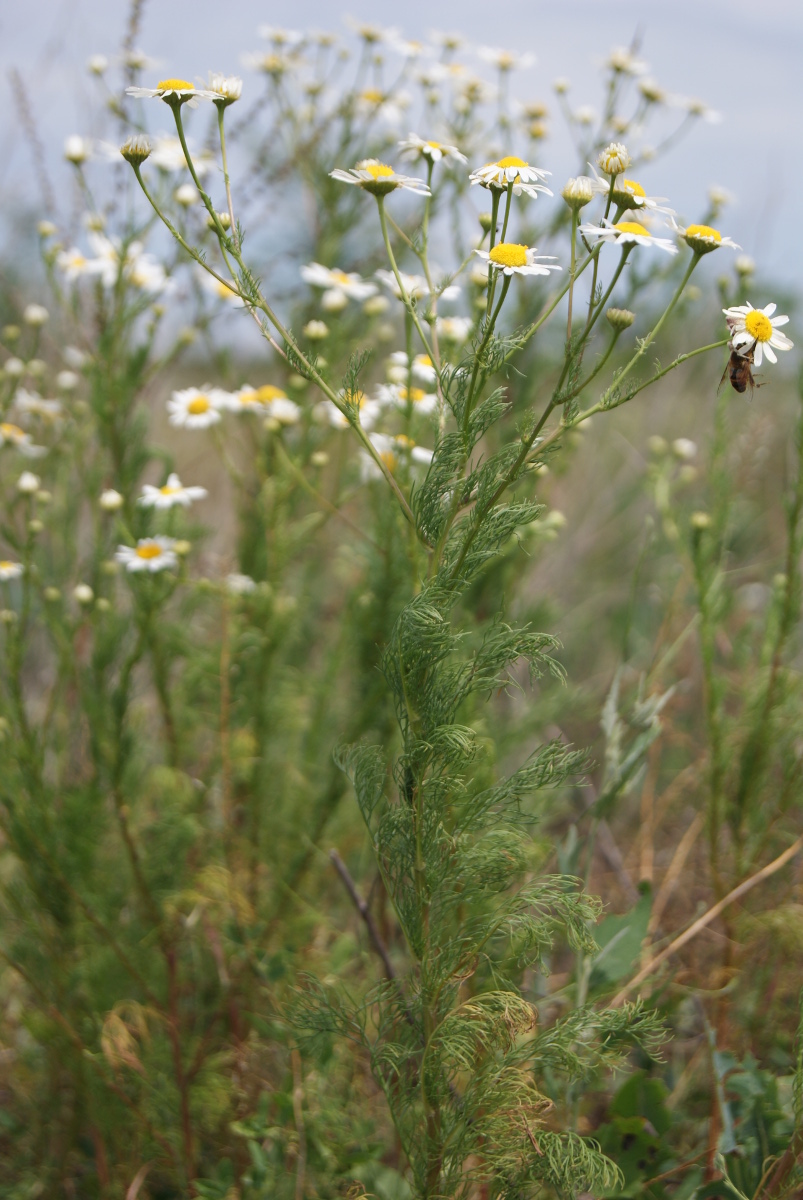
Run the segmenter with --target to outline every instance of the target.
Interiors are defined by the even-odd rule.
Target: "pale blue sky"
[[[661,0],[551,0],[497,0],[493,3],[458,0],[348,0],[343,8],[320,0],[146,0],[140,46],[162,63],[165,73],[194,78],[212,69],[242,73],[242,53],[264,45],[255,33],[260,24],[342,29],[345,13],[381,24],[398,26],[410,37],[421,37],[431,28],[460,30],[473,42],[535,52],[538,64],[517,85],[528,98],[552,100],[550,83],[558,74],[571,76],[575,103],[599,103],[595,65],[611,45],[629,42],[637,24],[643,32],[643,54],[653,74],[668,90],[701,97],[724,114],[721,126],[701,124],[675,154],[640,173],[649,191],[669,196],[683,217],[691,221],[701,213],[709,183],[726,187],[737,199],[720,223],[767,272],[796,287],[803,268],[798,199],[803,194],[803,5],[799,0]],[[83,64],[91,53],[115,54],[129,10],[125,0],[23,0],[0,9],[0,63],[4,87],[13,66],[27,79],[56,186],[67,177],[60,162],[60,147],[67,134],[88,132],[93,100]],[[29,189],[30,157],[7,93],[0,111],[0,197],[5,207]],[[553,138],[543,156],[558,180],[578,167],[556,114],[552,122]]]

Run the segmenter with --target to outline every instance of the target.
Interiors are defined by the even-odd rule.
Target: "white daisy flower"
[[[410,464],[430,465],[433,455],[433,451],[418,446],[409,438],[404,435],[390,436],[374,432],[370,436],[371,442],[382,460],[390,471],[394,473],[403,459]],[[365,450],[360,450],[360,473],[363,483],[383,478],[382,472],[374,460]]]
[[[463,344],[467,341],[473,327],[473,321],[469,318],[458,316],[451,317],[437,317],[436,328],[439,337],[456,344]]]
[[[7,582],[21,577],[24,569],[22,564],[13,561],[0,559],[0,582]]]
[[[400,272],[400,276],[407,298],[419,300],[430,295],[429,286],[425,278],[419,275],[413,275]],[[394,273],[383,269],[375,271],[376,278],[398,298],[402,298],[400,289]],[[439,298],[446,300],[454,299],[460,292],[460,285],[449,285],[441,291],[436,286],[436,293]]]
[[[437,379],[437,372],[430,356],[423,354],[414,355],[412,363],[412,376],[414,381],[425,384],[434,384]],[[390,354],[387,375],[390,383],[406,383],[409,370],[408,354],[404,351],[397,351]]]
[[[72,282],[84,276],[99,274],[104,264],[96,259],[90,259],[79,249],[73,247],[68,250],[60,251],[56,257],[56,266],[64,275],[67,282]]]
[[[402,56],[408,59],[416,59],[432,53],[432,49],[420,41],[404,39],[396,35],[387,39],[387,43],[390,49]]]
[[[156,138],[150,157],[150,163],[166,173],[188,169],[181,143],[177,136],[161,135]],[[210,170],[215,163],[208,151],[195,149],[192,142],[188,140],[188,146],[195,170],[199,178],[203,178]]]
[[[49,319],[49,312],[44,306],[36,304],[30,304],[25,307],[22,316],[23,321],[30,326],[35,327],[40,327],[46,323]]]
[[[350,299],[362,301],[376,294],[378,289],[375,284],[365,281],[356,273],[348,273],[336,268],[328,268],[318,263],[314,262],[301,267],[300,272],[302,279],[312,286],[338,292]]]
[[[31,435],[15,424],[7,422],[0,422],[0,448],[6,445],[12,446],[18,450],[26,457],[39,457],[47,453],[45,447],[33,444]]]
[[[421,139],[417,134],[411,132],[406,139],[399,141],[398,145],[402,153],[401,156],[413,159],[422,158],[432,163],[438,162],[444,159],[451,159],[464,164],[469,160],[454,146],[434,141]]]
[[[633,243],[643,246],[653,246],[672,254],[677,253],[677,247],[671,239],[653,236],[643,224],[636,222],[621,222],[615,225],[607,221],[603,225],[585,224],[579,226],[579,233],[589,239],[626,244]]]
[[[282,389],[274,385],[264,385],[256,389],[249,385],[245,385],[237,391],[228,395],[225,406],[229,411],[241,413],[254,413],[277,420],[282,424],[296,424],[302,414],[299,406],[289,399]]]
[[[636,58],[629,47],[613,47],[603,65],[616,73],[636,76],[645,74],[648,69],[648,64]]]
[[[154,573],[166,569],[175,568],[178,564],[178,557],[175,551],[176,539],[171,537],[157,536],[156,537],[139,539],[135,547],[120,545],[115,554],[115,560],[123,565],[127,571],[132,573],[144,571]]]
[[[255,591],[257,586],[256,582],[249,576],[241,573],[230,573],[225,580],[225,584],[227,591],[234,595],[242,595],[251,593]]]
[[[15,394],[13,402],[14,407],[21,412],[42,417],[51,422],[62,414],[62,403],[56,399],[44,399],[39,394],[20,387]]]
[[[540,260],[536,258],[537,249],[514,243],[500,243],[490,251],[479,250],[475,249],[474,253],[488,263],[492,268],[509,276],[514,274],[535,275],[548,275],[550,271],[561,270],[561,266],[545,261],[555,256],[541,256]]]
[[[478,184],[487,188],[505,189],[512,183],[514,195],[526,194],[532,198],[537,198],[537,193],[542,192],[551,196],[553,192],[542,182],[552,173],[532,166],[516,156],[506,156],[496,162],[487,164],[471,173],[469,177],[472,185]]]
[[[16,482],[17,489],[21,494],[31,495],[38,491],[41,483],[40,477],[29,471],[24,471]]]
[[[516,69],[524,69],[536,63],[535,55],[529,53],[519,54],[507,50],[483,46],[478,46],[476,52],[478,57],[501,72],[506,72]]]
[[[625,145],[612,142],[600,152],[597,158],[597,164],[604,173],[610,176],[622,174],[629,166],[631,162],[631,157]]]
[[[64,158],[75,165],[81,165],[91,159],[93,155],[93,143],[91,139],[83,137],[79,135],[71,135],[65,140],[64,147]]]
[[[137,167],[147,160],[152,152],[152,145],[149,138],[145,135],[131,135],[120,147],[120,155],[133,166]]]
[[[221,409],[228,407],[228,395],[220,389],[199,389],[190,387],[185,389],[174,391],[171,398],[167,403],[170,424],[191,429],[204,429],[221,420]]]
[[[424,181],[396,173],[393,168],[374,159],[367,159],[359,162],[349,171],[337,169],[330,172],[331,177],[343,182],[358,186],[376,196],[383,196],[399,188],[409,190],[420,195],[429,195],[430,191]]]
[[[692,224],[684,228],[672,220],[672,226],[680,237],[684,239],[691,249],[700,254],[705,254],[723,246],[738,250],[742,248],[730,238],[725,237],[716,229],[708,225]]]
[[[674,210],[665,206],[666,197],[651,197],[647,195],[642,185],[636,181],[617,175],[614,179],[614,185],[612,195],[613,204],[622,209],[642,209],[674,217]],[[596,177],[591,181],[594,192],[599,195],[606,197],[611,193],[611,180],[600,177],[593,166],[589,164]]]
[[[204,99],[213,100],[218,98],[214,92],[197,87],[189,81],[177,78],[168,78],[158,82],[155,88],[147,88],[136,86],[126,88],[126,93],[136,98],[159,98],[170,104],[178,104],[189,103],[191,107],[197,106],[197,99]]]
[[[360,423],[365,429],[372,429],[381,414],[383,406],[381,401],[369,398],[363,391],[350,394],[349,403],[358,410]],[[315,413],[317,418],[328,423],[334,427],[341,429],[349,427],[350,423],[346,417],[332,401],[326,400],[316,406]],[[342,395],[344,402],[346,397]]]
[[[392,383],[388,385],[380,385],[377,392],[377,400],[384,405],[391,405],[406,411],[411,404],[413,411],[426,415],[431,414],[437,407],[437,397],[435,393],[428,393],[421,388],[413,386],[408,390],[406,383]]]
[[[787,351],[795,344],[784,334],[778,330],[790,320],[788,316],[773,316],[778,305],[771,303],[761,309],[756,309],[749,302],[744,305],[731,307],[723,310],[731,335],[732,346],[738,353],[753,350],[755,367],[761,367],[764,354],[772,364],[778,363],[774,350]]]
[[[409,107],[410,99],[406,92],[401,91],[395,92],[392,98],[377,88],[368,88],[359,93],[356,99],[355,111],[358,116],[364,120],[377,120],[388,126],[395,128],[401,124],[405,110]]]
[[[400,37],[400,31],[395,27],[383,28],[373,24],[357,21],[347,16],[346,23],[367,45],[376,45],[394,40]]]
[[[205,498],[208,494],[207,489],[199,486],[186,487],[182,485],[179,476],[174,472],[169,475],[165,484],[160,487],[144,484],[138,503],[142,506],[160,509],[168,509],[176,506],[189,507],[193,501]]]
[[[216,94],[216,104],[227,106],[241,98],[243,83],[241,78],[236,76],[226,76],[220,73],[211,73],[209,77],[208,90]]]
[[[114,489],[106,489],[101,494],[98,500],[98,503],[102,510],[109,512],[117,511],[122,508],[125,502],[123,495]]]
[[[266,25],[261,25],[258,29],[258,35],[272,42],[275,46],[290,47],[299,45],[304,39],[304,34],[299,31]]]

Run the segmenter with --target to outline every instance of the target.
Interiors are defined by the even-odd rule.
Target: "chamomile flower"
[[[774,350],[787,351],[793,347],[794,343],[780,331],[780,327],[788,323],[789,317],[784,315],[775,317],[776,303],[770,303],[762,309],[756,309],[749,302],[744,305],[731,307],[723,310],[731,335],[732,346],[738,352],[753,350],[755,366],[760,368],[764,354],[773,365],[778,361]]]
[[[61,251],[56,256],[56,268],[63,273],[66,281],[72,283],[85,276],[97,275],[102,270],[103,264],[96,259],[89,259],[79,248],[73,247],[67,250]]]
[[[227,395],[219,389],[199,389],[193,387],[174,391],[167,405],[171,425],[193,429],[204,429],[221,420],[221,410],[227,406]]]
[[[458,316],[438,317],[436,323],[436,329],[439,337],[445,341],[458,345],[464,344],[469,338],[473,324],[470,318]]]
[[[299,45],[304,39],[304,35],[299,31],[267,25],[261,25],[258,30],[258,35],[272,42],[273,45],[279,47],[291,47]]]
[[[401,140],[398,144],[403,157],[414,159],[422,158],[428,162],[435,163],[445,159],[450,159],[465,164],[469,160],[454,146],[430,140],[424,140],[416,134],[411,132],[406,139]]]
[[[532,166],[516,156],[506,156],[496,162],[490,163],[472,172],[469,177],[472,186],[478,184],[487,188],[505,189],[512,184],[514,195],[526,194],[532,198],[537,198],[537,193],[542,192],[551,196],[553,192],[542,182],[552,173]]]
[[[424,354],[414,355],[411,372],[413,379],[416,383],[435,384],[437,377],[437,373],[431,358]],[[405,351],[397,351],[390,354],[387,375],[391,383],[406,383],[409,369],[408,356]]]
[[[289,399],[284,391],[277,386],[268,384],[257,388],[245,385],[237,391],[228,395],[225,406],[229,411],[241,413],[254,413],[277,420],[280,424],[294,424],[299,420],[301,413],[299,406]]]
[[[237,595],[243,595],[252,593],[256,590],[257,586],[256,582],[249,576],[241,573],[230,573],[225,580],[225,585],[226,589],[230,594]]]
[[[633,243],[642,246],[652,246],[671,254],[677,253],[677,247],[671,239],[656,237],[642,224],[638,222],[621,222],[615,225],[606,220],[603,225],[586,224],[579,226],[579,232],[588,239],[600,241],[619,243],[624,245]]]
[[[101,494],[98,500],[98,504],[103,511],[110,512],[117,511],[122,508],[125,503],[125,499],[121,493],[114,489],[106,489]]]
[[[211,73],[209,77],[208,90],[215,94],[215,104],[228,106],[241,98],[243,83],[241,78],[236,76],[229,77],[219,73]]]
[[[22,564],[13,561],[0,559],[0,582],[7,582],[21,577],[24,569]]]
[[[423,276],[408,274],[400,271],[400,278],[405,292],[408,298],[419,300],[431,295],[427,281]],[[398,282],[394,273],[383,269],[375,271],[376,278],[398,298],[402,298]],[[441,290],[436,287],[435,291],[438,297],[445,300],[452,300],[460,294],[460,286],[452,284],[447,286]]]
[[[524,69],[534,64],[536,60],[534,55],[529,53],[519,54],[504,49],[480,46],[476,50],[478,57],[501,72],[505,73],[515,69]]]
[[[47,453],[46,448],[33,443],[31,436],[17,425],[9,422],[0,422],[0,448],[7,445],[15,448],[26,457],[39,457]]]
[[[684,239],[689,247],[699,254],[705,254],[724,246],[736,250],[742,249],[731,238],[723,236],[720,231],[708,225],[692,224],[684,228],[680,226],[673,220],[672,225],[679,236]]]
[[[127,88],[126,93],[136,98],[159,98],[170,104],[179,104],[188,103],[192,107],[197,106],[197,99],[204,99],[213,100],[219,97],[214,92],[197,87],[189,81],[178,78],[168,78],[158,82],[155,88],[147,88],[136,86]]]
[[[337,169],[330,172],[331,177],[343,182],[358,186],[376,196],[383,196],[397,189],[409,190],[420,195],[430,195],[430,190],[424,181],[396,173],[394,169],[376,159],[366,159],[357,163],[355,167],[348,171]]]
[[[155,573],[163,570],[178,567],[178,557],[175,551],[176,538],[162,536],[158,536],[151,538],[143,538],[138,540],[136,547],[120,545],[115,554],[115,560],[124,566],[127,571],[132,573],[143,572]]]
[[[415,412],[427,415],[435,410],[437,403],[437,394],[427,392],[422,388],[414,386],[408,389],[406,383],[392,383],[388,385],[380,385],[377,392],[377,398],[382,405],[391,405],[405,411],[410,407]]]
[[[138,502],[140,506],[161,509],[168,509],[176,506],[188,508],[193,501],[204,499],[208,494],[207,489],[199,486],[183,487],[178,475],[174,472],[169,475],[165,484],[161,487],[145,484]]]
[[[530,275],[548,275],[551,271],[563,269],[547,259],[554,259],[554,256],[541,256],[540,260],[536,257],[538,248],[512,243],[500,243],[489,251],[475,249],[475,253],[493,268],[507,276],[515,274]]]
[[[601,178],[596,172],[593,165],[589,164],[594,172],[595,177],[592,183],[595,193],[605,197],[612,193],[612,203],[620,209],[641,209],[673,216],[675,211],[665,205],[666,197],[652,197],[647,195],[643,186],[638,182],[619,175],[614,176],[614,185],[611,193],[611,180]]]
[[[199,268],[199,279],[204,290],[214,298],[225,303],[232,308],[241,308],[245,306],[245,301],[231,286],[211,275],[204,268]]]
[[[359,416],[360,424],[366,429],[371,429],[375,424],[381,413],[383,406],[379,400],[370,398],[362,391],[349,394],[348,399],[343,393],[341,397],[345,403],[347,399],[349,406],[356,409]],[[332,401],[326,400],[316,406],[315,415],[321,420],[327,422],[334,427],[342,429],[349,427],[350,422],[337,406]]]
[[[630,166],[631,157],[625,145],[612,142],[600,152],[597,158],[597,164],[604,173],[610,176],[615,176],[623,173]]]
[[[648,69],[648,63],[637,59],[629,47],[613,47],[603,65],[617,74],[625,74],[633,76],[643,75]]]
[[[55,399],[45,399],[35,392],[31,392],[24,388],[18,388],[14,396],[13,405],[20,412],[41,417],[51,422],[57,419],[63,412],[61,401]]]
[[[301,267],[301,276],[304,281],[315,287],[326,289],[327,292],[335,291],[352,300],[362,301],[376,294],[378,289],[375,284],[365,281],[356,273],[348,273],[338,268],[328,268],[318,263],[314,262]]]
[[[92,140],[78,135],[71,135],[65,140],[64,147],[64,156],[66,160],[79,167],[92,158],[94,146]]]

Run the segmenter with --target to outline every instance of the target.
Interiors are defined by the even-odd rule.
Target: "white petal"
[[[777,363],[777,357],[771,347],[769,343],[765,343],[763,349],[766,356],[769,361],[774,364]]]
[[[772,322],[773,328],[777,328],[787,324],[790,318],[786,315],[782,315],[774,318]]]
[[[762,311],[767,317],[771,317],[774,313],[778,305],[774,303],[769,303]]]
[[[762,363],[762,356],[763,350],[762,343],[757,342],[755,347],[754,358],[754,364],[756,367],[760,367]]]

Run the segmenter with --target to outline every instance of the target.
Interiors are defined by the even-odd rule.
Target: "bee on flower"
[[[165,484],[160,487],[147,484],[143,485],[142,494],[138,501],[140,506],[161,509],[169,509],[176,506],[189,507],[194,501],[204,499],[208,494],[207,489],[199,486],[186,487],[182,484],[178,475],[174,472],[169,475]]]
[[[731,307],[723,310],[731,336],[732,347],[743,358],[752,352],[754,365],[760,368],[764,354],[773,365],[777,362],[776,350],[784,352],[793,348],[794,343],[784,334],[780,332],[780,328],[788,323],[789,317],[785,315],[774,317],[777,305],[773,302],[760,309],[756,309],[749,302],[744,305]]]
[[[547,275],[552,271],[563,269],[553,262],[555,256],[537,256],[537,248],[513,243],[500,243],[488,251],[477,249],[473,251],[494,270],[508,276],[515,274],[528,275]]]
[[[173,392],[167,403],[170,425],[192,429],[205,429],[221,420],[221,413],[228,405],[228,394],[218,388],[199,389],[190,387]]]
[[[337,169],[330,172],[331,177],[340,181],[360,187],[374,195],[380,197],[398,189],[410,190],[416,194],[427,196],[431,191],[423,180],[395,173],[394,168],[375,159],[366,159],[357,163],[355,167],[348,171]]]
[[[125,567],[126,571],[133,573],[146,572],[155,573],[178,566],[178,556],[175,549],[177,543],[175,538],[163,536],[139,539],[135,547],[120,544],[115,554],[115,560]]]
[[[579,226],[578,232],[588,239],[625,245],[633,244],[657,248],[671,254],[677,253],[677,247],[671,239],[654,236],[646,226],[638,222],[620,222],[616,225],[606,219],[602,225],[584,224]]]
[[[531,165],[516,156],[507,156],[493,163],[488,164],[472,172],[469,177],[472,186],[478,184],[486,188],[507,189],[511,184],[514,196],[524,194],[534,199],[540,191],[551,196],[552,192],[543,182],[551,173]]]
[[[398,144],[403,158],[416,159],[422,158],[429,163],[434,163],[444,160],[452,160],[464,164],[468,161],[465,155],[461,153],[457,147],[447,144],[423,139],[416,134],[411,132],[406,139],[401,140]]]

